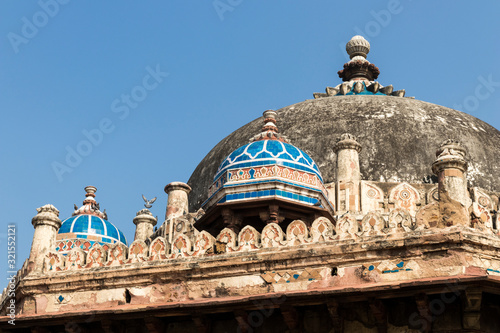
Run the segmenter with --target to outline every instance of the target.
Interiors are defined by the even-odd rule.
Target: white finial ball
[[[346,50],[350,57],[350,59],[352,59],[356,56],[360,56],[365,59],[370,50],[370,43],[363,37],[359,35],[355,35],[357,36],[352,37],[350,41],[346,44]]]

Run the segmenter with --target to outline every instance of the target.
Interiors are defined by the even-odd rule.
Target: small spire
[[[339,77],[343,79],[343,81],[360,80],[365,80],[372,81],[378,78],[380,72],[377,67],[369,62],[366,58],[370,50],[370,43],[363,37],[358,35],[351,38],[351,39],[346,45],[346,50],[349,55],[351,60],[345,64],[343,69],[338,72]]]
[[[255,141],[266,140],[278,140],[283,142],[287,142],[286,137],[282,136],[279,132],[277,125],[276,117],[277,113],[273,110],[267,110],[263,112],[264,123],[261,133],[257,135],[250,139],[251,142]]]
[[[71,216],[87,214],[98,216],[104,219],[107,219],[107,215],[105,212],[101,212],[99,203],[96,202],[95,197],[95,193],[97,190],[97,188],[93,186],[88,186],[83,189],[86,191],[85,197],[86,196],[85,200],[83,202],[83,206],[79,208],[75,205],[75,210]]]
[[[88,186],[83,189],[86,191],[85,197],[86,195],[86,198],[84,202],[88,200],[96,202],[95,201],[95,193],[97,190],[97,188],[93,186]]]

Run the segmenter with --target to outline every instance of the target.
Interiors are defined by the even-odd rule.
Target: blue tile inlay
[[[88,231],[88,218],[81,218],[84,216],[79,216],[80,218],[75,222],[71,231],[74,233],[76,232],[80,232],[87,233]],[[86,215],[85,217],[87,217]]]
[[[124,235],[121,231],[119,231],[120,237],[120,241],[126,245],[128,245],[127,241]]]
[[[62,224],[58,232],[59,233],[67,233],[71,232],[71,227],[73,222],[76,217],[71,217],[67,219],[62,223]]]
[[[277,196],[289,199],[291,199],[303,202],[310,204],[316,203],[318,200],[315,198],[311,198],[307,196],[300,195],[293,193],[285,191],[279,190],[265,190],[261,191],[247,192],[244,193],[228,194],[218,201],[218,203],[222,203],[230,201],[237,200],[252,198],[256,198],[273,196]]]
[[[212,194],[209,198],[202,203],[203,208],[207,203],[210,200],[220,192],[224,188],[231,188],[249,185],[256,184],[273,183],[280,183],[310,190],[320,194],[322,196],[324,196],[323,192],[319,189],[301,185],[294,183],[276,179],[266,180],[255,181],[243,182],[232,184],[225,185]],[[311,204],[314,204],[318,202],[318,198],[312,198],[305,196],[298,196],[296,200],[297,200]],[[289,199],[293,199],[293,194],[289,192],[280,190],[276,190],[275,194],[269,194],[272,195],[277,195]],[[227,195],[220,199],[217,203],[222,203],[233,200],[237,199],[236,193],[232,195]],[[252,192],[251,198],[261,197],[263,194],[258,195],[258,192]],[[333,208],[329,202],[328,203],[329,207],[333,210]],[[320,207],[324,208],[322,205]]]
[[[214,178],[214,182],[225,171],[229,168],[239,168],[255,166],[263,166],[271,164],[279,164],[286,165],[285,163],[291,164],[299,170],[306,171],[316,174],[322,182],[323,181],[319,169],[313,160],[304,152],[293,145],[275,140],[264,140],[253,142],[239,148],[232,152],[220,165]]]
[[[77,215],[69,218],[63,221],[61,227],[58,232],[58,234],[62,234],[75,233],[77,238],[84,239],[88,239],[88,236],[107,236],[102,238],[103,239],[102,243],[108,243],[112,244],[119,241],[126,245],[128,245],[125,237],[122,232],[118,230],[115,226],[108,221],[94,215]]]
[[[364,89],[359,93],[355,93],[353,89],[346,94],[347,95],[385,95],[379,91],[376,92],[378,93],[373,93],[367,90],[366,88],[366,84],[363,82],[362,82]],[[342,96],[342,94],[340,92],[335,95],[336,96]]]
[[[105,235],[104,225],[101,219],[94,216],[92,216],[91,219],[91,228],[94,229],[95,233],[101,235]]]

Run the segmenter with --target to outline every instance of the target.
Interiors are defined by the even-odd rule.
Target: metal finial
[[[154,197],[154,198],[150,200],[146,199],[146,198],[143,194],[142,196],[143,200],[145,201],[145,205],[143,205],[147,208],[151,208],[153,203],[156,201],[157,197]]]

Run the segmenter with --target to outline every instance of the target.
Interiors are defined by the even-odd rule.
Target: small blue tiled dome
[[[128,245],[125,237],[121,231],[108,221],[98,216],[85,214],[83,215],[79,215],[73,216],[63,221],[58,233],[58,239],[96,239],[100,239],[100,243],[114,244],[119,242]],[[63,236],[67,235],[67,237]]]
[[[261,140],[252,142],[237,149],[230,154],[220,165],[214,178],[214,181],[227,170],[237,168],[272,165],[277,164],[316,174],[321,181],[323,181],[322,177],[318,167],[311,157],[298,148],[288,143],[277,140]]]

